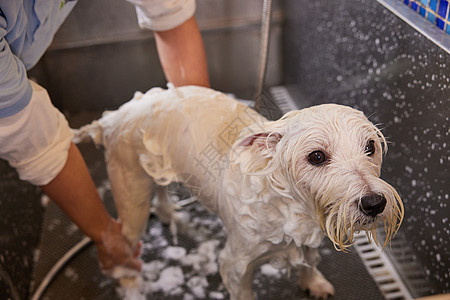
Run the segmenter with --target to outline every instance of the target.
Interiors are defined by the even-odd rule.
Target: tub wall
[[[395,186],[401,194],[405,207],[405,217],[396,241],[390,251],[391,255],[402,270],[403,275],[411,286],[415,295],[433,294],[450,291],[449,266],[449,204],[450,186],[449,182],[450,84],[450,55],[438,47],[375,1],[356,0],[326,1],[284,0],[285,22],[283,29],[283,78],[300,107],[327,102],[335,102],[352,106],[364,111],[374,123],[381,124],[384,133],[389,139],[389,151],[385,160],[382,177]]]
[[[154,86],[165,86],[165,80],[159,63],[152,33],[138,28],[134,7],[124,0],[99,0],[97,1],[80,1],[57,33],[49,50],[38,65],[32,70],[31,75],[37,78],[48,89],[54,103],[61,109],[67,112],[76,112],[82,110],[101,110],[114,108],[130,99],[136,90],[145,91]],[[196,17],[204,39],[212,85],[215,89],[234,93],[241,98],[250,99],[254,97],[257,79],[261,12],[262,12],[262,1],[256,0],[247,1],[229,0],[197,0]],[[280,83],[281,75],[280,53],[281,37],[281,13],[278,1],[274,1],[274,23],[271,30],[271,42],[270,62],[267,83],[271,85]]]

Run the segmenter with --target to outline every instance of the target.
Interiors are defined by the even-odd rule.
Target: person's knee
[[[12,116],[0,119],[0,158],[7,160],[11,166],[15,168],[19,174],[20,179],[30,182],[35,185],[44,185],[51,181],[62,169],[66,163],[68,152],[72,138],[72,133],[65,118],[51,103],[47,93],[42,87],[35,84],[33,86],[33,96],[28,106],[18,113]]]

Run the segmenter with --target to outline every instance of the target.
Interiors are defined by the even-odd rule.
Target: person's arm
[[[202,38],[194,16],[193,16],[178,27],[164,31],[154,31],[159,57],[167,80],[176,86],[189,85],[196,85],[208,87],[210,86],[206,57]]]
[[[135,6],[139,25],[143,29],[151,30],[154,32],[158,53],[163,70],[167,80],[176,86],[189,85],[196,85],[209,87],[210,85],[207,63],[203,42],[197,23],[194,16],[196,5],[195,0],[126,0]]]
[[[79,227],[82,231],[94,241],[98,250],[100,265],[104,271],[116,265],[124,265],[139,271],[141,263],[121,233],[121,225],[110,217],[103,205],[85,164],[76,146],[71,143],[72,136],[66,119],[51,103],[48,93],[40,86],[28,80],[25,65],[32,66],[41,53],[33,53],[25,63],[18,55],[22,52],[27,31],[15,24],[26,24],[28,19],[22,3],[11,1],[2,3],[0,11],[0,159],[6,159],[17,171],[20,178],[42,188],[68,215]],[[8,37],[15,43],[15,47],[8,42]]]
[[[125,266],[133,269],[140,270],[141,264],[138,258],[139,252],[138,248],[133,253],[129,244],[122,234],[121,226],[118,222],[111,218],[106,210],[93,182],[83,159],[76,145],[72,143],[69,148],[68,157],[65,165],[58,175],[46,185],[41,186],[43,191],[77,224],[81,231],[91,238],[97,247],[100,266],[103,270],[107,270],[117,265]]]

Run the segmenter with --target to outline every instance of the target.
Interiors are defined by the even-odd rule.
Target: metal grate
[[[279,109],[281,110],[283,114],[288,112],[289,111],[299,109],[295,102],[288,91],[285,86],[276,86],[270,88],[270,93]]]
[[[355,240],[356,242],[354,246],[369,273],[375,281],[386,299],[391,300],[406,300],[413,299],[397,272],[394,266],[384,252],[374,243],[369,241],[365,233],[361,232],[355,235]]]

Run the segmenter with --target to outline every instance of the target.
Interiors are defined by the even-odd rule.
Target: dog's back
[[[223,93],[206,88],[194,86],[185,87],[164,89],[154,88],[144,94],[136,93],[133,99],[121,106],[118,110],[105,113],[102,118],[75,131],[74,141],[79,142],[84,140],[88,137],[98,144],[104,145],[105,149],[106,160],[119,160],[131,166],[137,162],[136,168],[141,167],[159,184],[165,185],[173,181],[185,182],[207,193],[208,182],[196,182],[206,177],[210,180],[217,180],[226,163],[228,154],[242,129],[253,123],[266,120],[251,109]]]

